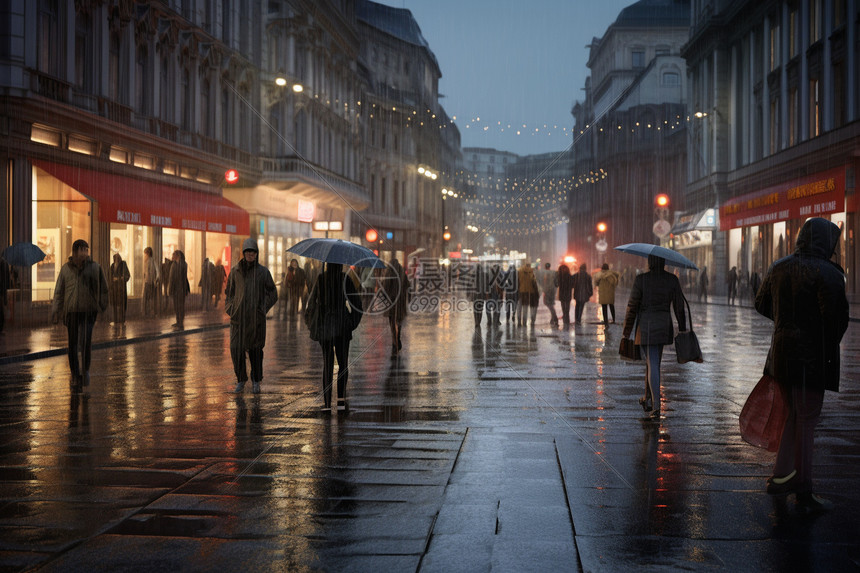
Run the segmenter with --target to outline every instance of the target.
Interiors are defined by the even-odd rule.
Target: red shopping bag
[[[746,401],[739,416],[739,423],[741,435],[744,440],[752,445],[766,449],[771,452],[777,451],[788,413],[788,409],[781,388],[778,383],[772,376],[765,374],[761,378],[752,391]]]

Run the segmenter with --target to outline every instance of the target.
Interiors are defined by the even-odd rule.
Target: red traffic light
[[[601,222],[597,224],[597,230],[602,233],[606,231],[607,227],[606,223],[602,222]]]
[[[226,171],[224,177],[227,184],[233,184],[237,183],[239,179],[239,175],[237,169],[230,169]]]
[[[443,238],[445,241],[449,241],[451,237],[451,233],[449,231],[445,231],[443,234]]]
[[[664,194],[658,194],[655,198],[655,204],[659,207],[667,207],[670,201],[668,195]]]
[[[378,237],[378,232],[374,229],[368,229],[366,232],[365,237],[367,241],[371,243],[375,243],[377,241]]]

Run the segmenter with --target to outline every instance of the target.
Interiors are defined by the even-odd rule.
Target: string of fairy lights
[[[543,177],[536,179],[488,176],[462,171],[454,173],[436,172],[443,179],[461,187],[468,231],[498,235],[532,235],[546,232],[570,221],[564,211],[571,193],[584,186],[598,183],[609,175],[602,167],[590,172],[563,178]],[[577,130],[556,124],[535,124],[488,119],[478,116],[462,121],[455,115],[450,117],[442,111],[438,114],[432,110],[370,102],[358,102],[353,105],[343,104],[345,112],[367,113],[371,119],[381,119],[390,127],[445,129],[452,126],[489,135],[504,134],[516,136],[561,136],[569,140],[581,137],[590,131],[598,138],[607,137],[616,144],[629,136],[664,130],[671,131],[682,129],[694,118],[677,114],[657,119],[621,121],[600,120]]]

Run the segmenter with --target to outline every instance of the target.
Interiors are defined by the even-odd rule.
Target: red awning
[[[248,213],[233,203],[219,195],[205,193],[180,187],[91,170],[79,167],[33,159],[33,164],[93,200],[99,202],[99,217],[101,221],[196,230],[233,234],[248,235],[250,230]]]

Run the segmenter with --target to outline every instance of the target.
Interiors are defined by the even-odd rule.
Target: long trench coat
[[[845,277],[841,267],[829,260],[839,240],[841,232],[838,226],[822,218],[814,218],[807,221],[798,234],[795,253],[773,263],[758,291],[754,305],[758,312],[774,321],[774,330],[765,370],[783,386],[788,387],[804,384],[817,389],[839,391],[840,361],[839,344],[848,326],[849,308],[845,292]]]
[[[243,259],[234,266],[229,275],[225,292],[225,310],[230,318],[230,349],[244,350],[264,348],[266,339],[266,315],[278,300],[277,290],[271,274],[267,268],[256,262],[248,263]]]
[[[684,299],[679,280],[674,274],[665,271],[661,262],[658,267],[639,275],[635,278],[627,309],[623,327],[624,338],[628,337],[636,324],[635,344],[642,345],[672,344],[674,340],[674,332],[670,312],[670,305],[674,310],[678,325],[680,331],[686,330],[686,316]]]

